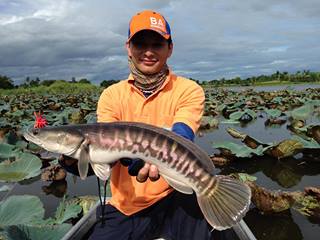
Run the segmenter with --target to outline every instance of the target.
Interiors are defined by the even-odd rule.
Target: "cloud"
[[[128,25],[131,16],[144,9],[152,9],[162,12],[170,24],[174,43],[174,52],[169,61],[170,66],[175,72],[184,76],[202,80],[207,80],[237,76],[245,77],[263,74],[270,74],[278,70],[292,72],[305,69],[319,71],[320,64],[319,60],[320,48],[318,43],[320,22],[320,1],[314,0],[274,0],[266,1],[250,0],[241,2],[234,0],[229,1],[217,0],[213,1],[205,0],[193,1],[189,0],[143,1],[97,1],[59,0],[55,1],[43,0],[13,0],[0,2],[0,74],[9,76],[18,83],[24,80],[26,76],[43,79],[52,79],[59,78],[66,79],[86,77],[97,83],[105,79],[123,79],[128,75],[127,56],[124,45],[127,37]]]

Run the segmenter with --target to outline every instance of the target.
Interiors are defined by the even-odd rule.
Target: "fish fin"
[[[91,166],[96,176],[98,176],[101,180],[106,181],[108,179],[109,179],[111,172],[111,166],[108,164],[104,164],[92,163],[91,161]]]
[[[87,172],[88,173],[90,157],[89,150],[89,144],[90,144],[88,139],[85,139],[80,146],[80,155],[78,163],[78,169],[80,177],[83,181],[87,176]]]
[[[169,185],[178,191],[183,193],[186,194],[191,194],[193,193],[193,189],[189,187],[178,181],[166,174],[162,174],[161,172],[161,176],[167,181]]]
[[[225,176],[218,175],[216,180],[215,186],[211,190],[207,190],[205,194],[197,193],[197,197],[199,205],[206,219],[213,228],[219,230],[223,230],[231,227],[239,222],[245,215],[249,208],[251,197],[251,191],[249,187],[245,184],[235,179]]]

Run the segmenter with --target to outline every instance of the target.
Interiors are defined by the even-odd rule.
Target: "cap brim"
[[[127,41],[128,43],[132,38],[133,36],[142,31],[149,30],[149,31],[153,31],[157,33],[167,40],[170,38],[170,34],[164,33],[156,29],[144,28],[146,29],[141,29],[137,31],[130,36]]]

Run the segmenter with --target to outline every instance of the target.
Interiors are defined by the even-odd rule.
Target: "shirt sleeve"
[[[189,140],[194,141],[194,137],[195,137],[193,130],[187,125],[186,124],[181,122],[177,122],[176,124],[175,122],[171,130],[171,131]]]
[[[192,82],[182,93],[180,98],[178,104],[174,118],[173,123],[181,122],[184,123],[190,127],[195,134],[200,125],[201,118],[203,114],[205,97],[203,89],[197,84]]]
[[[108,122],[119,121],[120,118],[119,107],[116,107],[116,101],[114,100],[114,96],[112,86],[109,87],[103,91],[98,101],[97,110],[97,121],[100,122]]]

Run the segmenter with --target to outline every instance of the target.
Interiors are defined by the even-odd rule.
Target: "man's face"
[[[139,70],[145,74],[152,74],[156,73],[160,71],[167,60],[171,56],[173,45],[171,44],[169,45],[166,39],[164,39],[161,35],[154,31],[149,30],[145,30],[140,32],[136,33],[127,45],[128,55],[131,59],[134,64]]]

